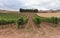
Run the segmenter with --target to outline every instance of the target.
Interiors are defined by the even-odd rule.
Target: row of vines
[[[54,26],[58,26],[56,25],[60,22],[60,18],[54,17],[45,18],[47,17],[41,17],[37,15],[36,14],[33,18],[34,23],[39,25],[40,24],[43,22],[46,22],[54,24]]]
[[[0,14],[0,25],[10,24],[15,23],[16,23],[16,28],[19,28],[19,26],[22,26],[27,23],[29,19],[25,16],[23,16],[19,14]],[[60,18],[54,17],[49,18],[41,17],[37,15],[36,15],[32,17],[33,22],[38,25],[42,23],[42,22],[46,22],[55,24],[56,25],[60,22]]]

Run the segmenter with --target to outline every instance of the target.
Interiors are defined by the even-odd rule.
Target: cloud
[[[0,8],[5,9],[18,10],[20,9],[18,8],[35,8],[44,10],[53,9],[60,9],[60,0],[0,0]]]

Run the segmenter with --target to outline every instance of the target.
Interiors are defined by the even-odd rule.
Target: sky
[[[47,10],[51,9],[56,10],[60,9],[60,0],[0,0],[0,9],[1,9],[14,10],[19,10],[19,8],[24,8],[33,9],[46,10]]]

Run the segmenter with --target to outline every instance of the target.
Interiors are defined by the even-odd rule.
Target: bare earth
[[[59,23],[57,27],[51,27],[53,26],[50,26],[54,24],[45,23],[41,23],[40,27],[41,26],[42,27],[38,28],[30,29],[32,28],[28,29],[21,29],[17,30],[12,28],[0,29],[0,38],[60,38],[60,28]],[[34,29],[35,29],[35,30],[34,31]]]
[[[37,13],[37,15],[45,17],[53,17],[51,16],[56,17],[60,17],[60,13]]]
[[[52,25],[54,24],[46,23],[42,23],[40,24],[40,28],[37,28],[33,22],[31,18],[31,17],[34,15],[30,14],[32,16],[29,16],[30,18],[28,22],[25,26],[24,28],[17,29],[16,30],[14,26],[16,25],[14,24],[11,25],[13,26],[9,25],[5,26],[8,28],[0,29],[0,38],[60,38],[60,23],[56,26],[58,27],[53,27]],[[43,16],[45,16],[44,14]],[[47,15],[46,14],[46,16],[47,16]]]

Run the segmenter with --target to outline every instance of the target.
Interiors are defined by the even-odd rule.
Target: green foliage
[[[15,21],[16,21],[18,17],[21,17],[19,15],[15,14],[3,13],[1,13],[0,16],[0,25],[3,25],[15,23]]]
[[[9,14],[11,13],[1,13],[0,16],[0,25],[3,25],[15,23],[18,25],[16,25],[17,29],[19,26],[27,23],[28,19],[26,16],[23,16],[19,14],[14,14],[16,13],[12,14],[14,13]]]
[[[34,12],[38,12],[38,9],[24,9],[20,8],[20,10],[19,8],[20,12],[31,12],[29,13]]]
[[[17,20],[16,24],[17,24],[16,28],[19,28],[19,26],[22,26],[28,22],[28,18],[24,16],[22,16]]]
[[[58,24],[58,18],[56,17],[51,17],[51,22],[54,24]]]
[[[60,22],[60,18],[58,18],[59,23]]]
[[[37,15],[36,14],[33,18],[34,22],[37,24],[42,23],[40,22],[45,22],[52,23],[56,25],[60,22],[60,18],[54,17],[49,18],[43,17],[41,17]]]
[[[0,16],[0,25],[2,25],[14,23],[16,22],[16,19],[17,21],[19,17],[22,17],[18,14],[8,13],[1,13]]]
[[[35,23],[36,24],[40,24],[41,22],[41,18],[39,16],[35,16],[34,15],[33,20]]]

